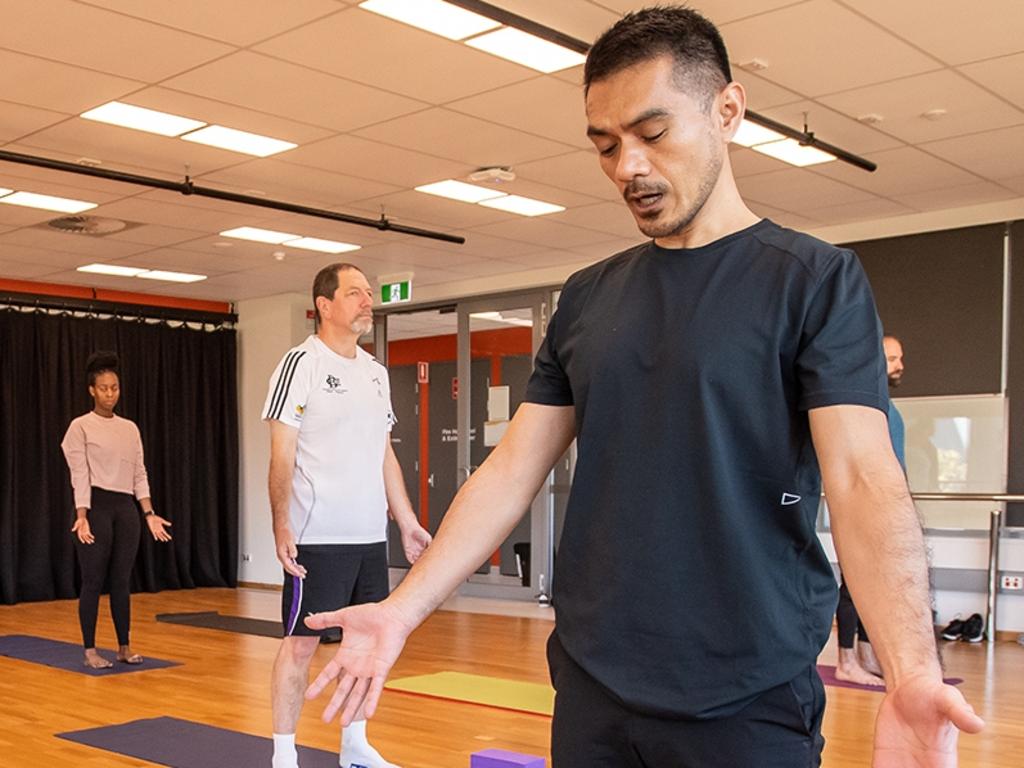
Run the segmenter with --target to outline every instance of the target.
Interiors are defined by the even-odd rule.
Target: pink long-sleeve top
[[[114,415],[111,419],[91,412],[72,420],[61,444],[70,472],[76,508],[91,508],[91,490],[93,486],[116,492],[133,493],[137,499],[148,498],[150,493],[140,432],[133,421]]]

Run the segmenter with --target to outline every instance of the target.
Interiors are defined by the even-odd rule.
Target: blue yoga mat
[[[133,721],[121,724],[57,734],[59,738],[153,763],[176,768],[249,768],[270,765],[273,749],[272,740],[190,721],[169,717],[160,717]],[[298,745],[297,750],[300,765],[304,768],[338,768],[338,754]]]
[[[113,650],[99,649],[102,655],[114,662],[114,667],[103,669],[93,669],[85,666],[83,662],[84,653],[81,645],[34,636],[24,635],[2,635],[0,639],[0,655],[24,661],[97,677],[129,673],[179,666],[181,662],[145,657],[143,663],[134,665],[114,661],[116,654]]]

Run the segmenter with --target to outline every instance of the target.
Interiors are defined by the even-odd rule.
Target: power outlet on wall
[[[1001,589],[1006,590],[1020,590],[1024,589],[1024,577],[1012,575],[1003,575],[1001,578]]]

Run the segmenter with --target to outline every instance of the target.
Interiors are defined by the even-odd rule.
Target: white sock
[[[272,761],[272,768],[298,768],[297,753],[295,743],[295,734],[275,734],[273,736],[274,751]]]
[[[366,734],[366,720],[356,721],[341,730],[342,746],[339,761],[340,768],[398,768],[400,767],[385,760],[368,742]]]

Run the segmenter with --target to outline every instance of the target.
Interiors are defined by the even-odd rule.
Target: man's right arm
[[[323,715],[329,721],[344,706],[343,723],[350,722],[365,699],[367,717],[373,714],[387,675],[398,656],[408,635],[424,620],[501,544],[524,514],[555,462],[566,451],[574,436],[574,407],[524,403],[519,407],[504,438],[456,496],[445,517],[435,539],[392,595],[380,604],[368,604],[310,617],[306,622],[311,628],[344,627],[344,644],[308,689],[307,698],[316,697],[333,679],[340,678],[338,688]]]
[[[271,450],[268,484],[277,556],[285,571],[302,579],[306,574],[305,569],[296,563],[297,549],[290,521],[289,506],[297,445],[298,429],[277,420],[270,420]]]

